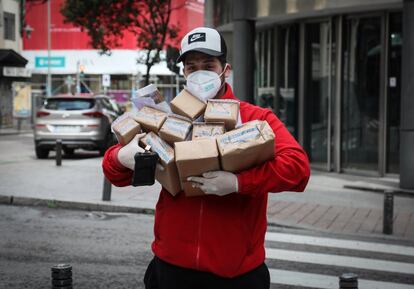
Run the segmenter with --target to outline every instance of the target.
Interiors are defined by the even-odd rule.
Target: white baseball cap
[[[227,56],[227,48],[224,39],[220,33],[216,30],[211,28],[203,27],[199,27],[192,30],[186,34],[183,38],[181,42],[181,46],[180,55],[177,59],[177,62],[181,62],[185,57],[186,54],[191,51],[196,51],[204,53],[213,56]]]

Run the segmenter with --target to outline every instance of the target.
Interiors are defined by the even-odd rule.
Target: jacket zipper
[[[203,211],[203,204],[204,204],[203,200],[201,200],[200,205],[199,217],[198,228],[197,244],[196,257],[196,268],[199,269],[199,264],[200,252],[200,248],[201,230],[202,219]]]

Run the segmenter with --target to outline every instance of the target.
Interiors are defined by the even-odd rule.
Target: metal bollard
[[[393,196],[393,191],[385,191],[384,194],[384,198],[383,219],[383,234],[393,234],[393,200],[394,194]]]
[[[56,142],[56,148],[55,146],[56,152],[56,166],[61,166],[62,160],[62,141],[61,139],[57,139]]]
[[[356,274],[352,273],[343,273],[339,278],[339,289],[358,289],[358,277]]]
[[[110,201],[111,199],[111,191],[112,185],[104,175],[103,191],[102,200],[105,201]]]
[[[68,264],[57,264],[57,265],[51,267],[52,283],[52,289],[65,288],[70,289],[74,288],[72,286],[73,279],[72,278],[72,266]]]

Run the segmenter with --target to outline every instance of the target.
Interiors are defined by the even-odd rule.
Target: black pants
[[[147,269],[144,278],[145,289],[254,289],[270,289],[270,277],[268,269],[264,263],[258,267],[242,275],[232,278],[224,278],[214,274],[180,267],[167,263],[156,257],[154,257]]]

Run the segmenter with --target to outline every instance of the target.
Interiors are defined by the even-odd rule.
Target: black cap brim
[[[177,58],[177,63],[178,63],[184,60],[185,56],[190,52],[194,52],[194,51],[203,53],[211,56],[218,57],[224,55],[224,53],[222,52],[217,51],[209,49],[203,48],[196,48],[189,50],[182,54]]]

